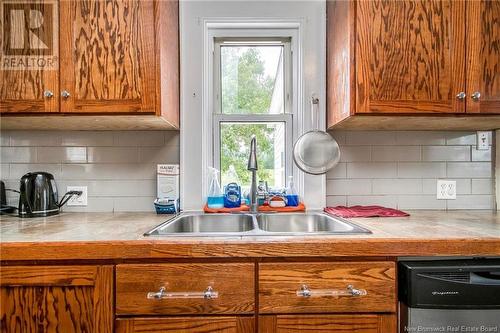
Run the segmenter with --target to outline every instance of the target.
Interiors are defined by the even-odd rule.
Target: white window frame
[[[220,149],[216,153],[215,140],[220,142],[219,131],[214,131],[215,122],[232,121],[239,117],[239,121],[243,121],[242,115],[221,115],[216,100],[215,81],[214,77],[218,70],[214,65],[216,42],[222,38],[250,38],[289,39],[291,78],[289,90],[290,96],[285,114],[277,115],[260,115],[268,121],[272,121],[280,117],[278,121],[283,121],[284,118],[289,117],[286,121],[287,126],[286,131],[285,143],[288,147],[293,147],[293,143],[298,138],[298,134],[303,132],[304,126],[302,121],[294,121],[294,119],[304,119],[303,108],[299,107],[303,102],[303,80],[300,29],[300,23],[292,22],[264,22],[246,22],[227,20],[205,22],[205,35],[204,49],[208,51],[204,56],[204,67],[203,102],[203,126],[202,132],[204,137],[202,151],[202,164],[204,171],[203,179],[207,179],[206,171],[209,166],[220,167]],[[304,196],[304,175],[294,164],[292,158],[292,149],[286,156],[285,176],[293,176],[299,195]],[[207,193],[209,184],[202,182],[202,193]],[[257,122],[253,114],[250,122]]]
[[[293,96],[293,53],[291,49],[291,37],[282,38],[272,37],[226,37],[226,38],[214,38],[213,61],[214,95],[213,122],[212,130],[213,132],[213,165],[216,169],[221,170],[220,160],[221,160],[220,152],[221,148],[220,131],[222,123],[268,123],[270,122],[283,123],[285,127],[285,158],[284,162],[285,176],[282,182],[285,186],[288,176],[293,175],[293,160],[292,156],[293,144],[293,104],[292,100]],[[283,46],[283,73],[284,113],[278,114],[222,114],[221,93],[221,47],[225,45],[251,46],[272,45],[278,45]]]

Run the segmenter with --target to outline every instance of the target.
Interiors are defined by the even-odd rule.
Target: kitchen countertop
[[[67,213],[45,218],[23,219],[5,216],[0,216],[0,257],[1,261],[20,260],[38,260],[101,259],[116,260],[145,258],[200,258],[285,257],[368,256],[406,256],[427,255],[500,256],[500,214],[490,211],[410,211],[411,217],[395,218],[356,218],[350,220],[370,230],[373,234],[318,236],[271,236],[221,237],[144,237],[143,233],[168,219],[169,215],[157,215],[153,213]]]

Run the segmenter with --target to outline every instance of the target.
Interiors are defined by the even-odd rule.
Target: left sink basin
[[[182,214],[169,220],[150,231],[145,234],[146,236],[163,235],[173,235],[178,236],[183,235],[187,236],[212,235],[228,235],[235,234],[240,235],[243,233],[252,231],[254,228],[254,221],[252,215],[236,214],[213,214],[209,215],[191,214]]]

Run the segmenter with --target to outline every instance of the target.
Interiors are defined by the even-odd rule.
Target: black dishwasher
[[[399,265],[399,333],[414,332],[500,332],[500,259],[493,259],[431,260],[401,261]]]

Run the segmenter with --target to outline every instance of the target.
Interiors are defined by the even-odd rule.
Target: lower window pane
[[[254,123],[242,122],[234,123],[224,122],[220,124],[220,150],[221,182],[223,186],[233,181],[237,178],[243,189],[249,189],[251,182],[251,174],[247,169],[247,164],[248,160],[251,136],[255,134],[257,141],[258,177],[258,181],[266,180],[271,188],[283,188],[285,185],[285,122],[279,122]]]

